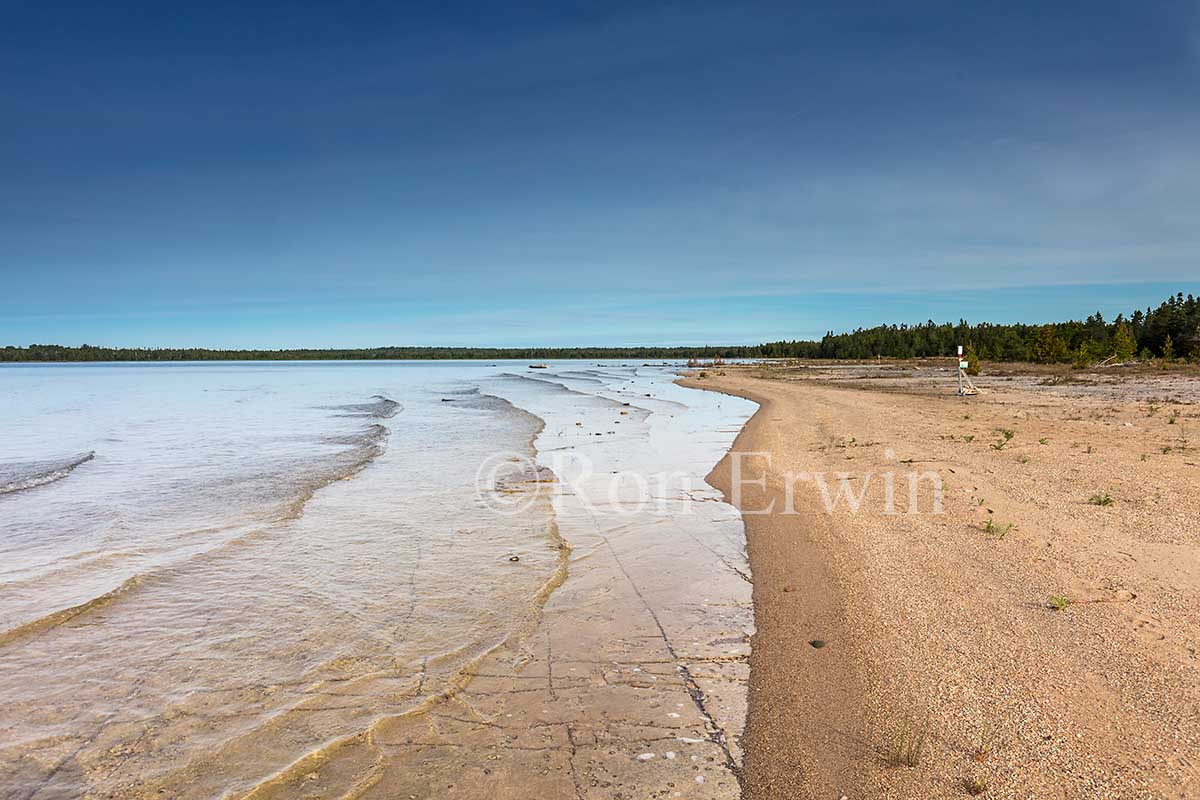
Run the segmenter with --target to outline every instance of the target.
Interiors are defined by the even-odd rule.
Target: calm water
[[[0,367],[0,796],[14,798],[176,796],[237,796],[338,737],[351,736],[388,716],[418,713],[462,685],[472,666],[503,642],[530,634],[546,599],[568,576],[567,513],[583,514],[534,492],[524,459],[555,469],[677,473],[696,484],[652,488],[658,499],[687,500],[754,408],[750,403],[672,386],[670,369],[563,361],[532,371],[526,363],[311,363],[33,366]],[[586,463],[558,458],[567,451],[595,456]]]

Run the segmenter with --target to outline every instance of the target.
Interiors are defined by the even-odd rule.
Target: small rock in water
[[[519,556],[513,555],[514,556],[510,556],[509,561],[512,562],[516,562],[520,561]]]

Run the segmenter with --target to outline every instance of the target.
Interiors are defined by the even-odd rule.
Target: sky
[[[742,343],[802,338],[884,322],[951,320],[1036,322],[1145,309],[1177,291],[1200,291],[1200,2],[1060,2],[688,3],[624,2],[438,3],[355,2],[55,3],[0,0],[0,344],[50,343],[122,346],[337,347],[400,345],[588,345]]]

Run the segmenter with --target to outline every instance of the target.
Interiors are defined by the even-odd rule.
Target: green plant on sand
[[[982,777],[975,776],[964,778],[963,787],[967,794],[971,796],[978,796],[984,794],[988,788],[988,784]]]
[[[887,763],[892,766],[900,766],[915,767],[920,761],[928,735],[928,723],[924,724],[918,727],[908,718],[904,718],[900,726],[893,735],[889,743],[887,754]]]
[[[993,518],[989,517],[984,526],[984,531],[989,534],[993,534],[1002,540],[1012,530],[1016,527],[1014,523],[996,523]]]

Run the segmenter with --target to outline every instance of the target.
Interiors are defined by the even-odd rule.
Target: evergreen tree
[[[1118,360],[1124,362],[1132,360],[1136,351],[1136,342],[1129,326],[1124,321],[1117,324],[1112,340],[1112,352]]]
[[[1039,363],[1054,363],[1062,360],[1066,351],[1065,345],[1058,336],[1054,325],[1047,324],[1041,327],[1030,348],[1030,359]]]
[[[980,358],[973,343],[970,342],[965,346],[963,360],[968,361],[968,366],[965,371],[968,375],[977,376],[980,374]]]

